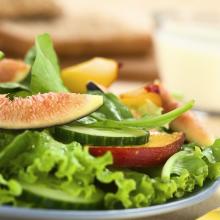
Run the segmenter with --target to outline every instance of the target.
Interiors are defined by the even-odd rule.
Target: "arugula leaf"
[[[35,43],[36,52],[36,56],[31,72],[31,81],[30,86],[32,93],[40,93],[38,92],[44,93],[52,91],[57,92],[66,92],[68,91],[66,87],[64,86],[62,81],[60,77],[60,71],[57,57],[55,52],[53,48],[52,41],[49,35],[48,34],[45,34],[37,36]]]
[[[194,101],[190,101],[183,106],[164,114],[160,115],[152,116],[153,117],[146,116],[139,119],[128,119],[119,121],[107,119],[108,120],[101,121],[91,124],[91,126],[98,127],[125,127],[138,127],[148,129],[152,128],[161,127],[169,123],[181,115],[185,112],[192,108],[194,104]]]

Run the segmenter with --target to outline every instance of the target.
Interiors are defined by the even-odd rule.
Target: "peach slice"
[[[184,141],[184,134],[181,132],[175,132],[171,134],[158,132],[154,132],[150,134],[149,142],[144,145],[134,146],[90,146],[89,149],[90,153],[95,156],[100,156],[104,154],[109,151],[112,153],[114,163],[112,164],[116,167],[138,168],[139,167],[149,167],[163,164],[166,160],[180,149]]]
[[[138,89],[121,94],[120,97],[122,102],[129,107],[137,107],[143,104],[148,100],[149,100],[158,106],[161,106],[162,104],[161,98],[158,92],[159,90],[156,89],[156,85],[154,88],[150,86],[147,85]]]
[[[68,67],[62,70],[61,76],[63,81],[64,81],[65,86],[70,89],[71,92],[84,93],[87,91],[86,86],[89,81],[93,81],[102,85],[102,86],[109,87],[116,79],[118,75],[118,71],[119,67],[118,63],[114,60],[100,57],[96,57],[92,59],[82,63]]]
[[[213,144],[214,142],[214,138],[212,134],[207,130],[202,123],[195,115],[192,111],[188,111],[170,123],[170,128],[175,131],[181,131],[185,133],[187,141],[188,140],[194,142],[201,146],[209,146]],[[164,87],[160,84],[158,84],[158,85],[160,89],[160,93],[162,101],[162,105],[164,109],[165,112],[168,112],[180,106],[181,104],[180,102],[176,101]]]

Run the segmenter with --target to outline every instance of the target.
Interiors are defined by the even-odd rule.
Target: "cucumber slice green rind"
[[[85,145],[102,146],[119,146],[138,145],[145,144],[148,140],[149,136],[149,132],[141,129],[125,128],[121,129],[107,128],[95,128],[83,126],[69,126],[65,125],[63,126],[59,126],[55,128],[55,136],[60,140],[67,143],[69,142],[76,141],[80,143]]]
[[[23,190],[22,196],[21,197],[22,201],[29,202],[27,203],[32,204],[33,207],[41,208],[56,209],[78,209],[82,210],[82,209],[86,210],[93,209],[98,209],[102,208],[103,198],[103,192],[102,194],[101,190],[99,196],[95,196],[95,198],[89,200],[83,197],[77,197],[77,198],[60,190],[50,188],[45,185],[37,184],[22,184]]]

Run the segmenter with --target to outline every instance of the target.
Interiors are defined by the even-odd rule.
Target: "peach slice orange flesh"
[[[149,142],[144,145],[132,146],[90,146],[89,149],[90,153],[95,156],[100,156],[104,154],[109,151],[112,153],[114,163],[112,164],[116,167],[124,167],[129,168],[142,167],[149,167],[163,164],[167,159],[179,150],[180,150],[182,145],[184,141],[184,134],[181,132],[175,132],[171,134],[165,133],[155,132],[150,135]]]
[[[170,128],[175,131],[181,131],[185,133],[186,137],[188,140],[196,143],[201,146],[208,146],[212,145],[214,141],[214,137],[196,116],[192,111],[188,111],[170,123]],[[160,84],[158,84],[158,85],[160,89],[160,93],[162,101],[162,105],[163,107],[165,112],[168,112],[180,106],[181,104],[180,102],[176,101],[166,89]]]

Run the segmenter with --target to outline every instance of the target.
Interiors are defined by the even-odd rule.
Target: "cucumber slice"
[[[28,202],[29,204],[33,204],[34,207],[43,208],[53,209],[57,208],[62,209],[94,209],[101,208],[102,206],[104,194],[102,191],[98,191],[98,193],[94,196],[89,198],[85,198],[85,196],[81,196],[75,197],[65,192],[58,189],[50,188],[46,185],[40,184],[32,184],[22,183],[23,190],[22,197],[22,201]]]
[[[60,140],[67,143],[69,142],[76,141],[80,143],[85,145],[102,146],[118,146],[139,145],[144,144],[148,141],[149,133],[148,131],[140,130],[142,129],[128,128],[119,128],[121,129],[113,128],[95,128],[86,126],[74,125],[66,125],[62,126],[59,126],[55,128],[55,136]]]

